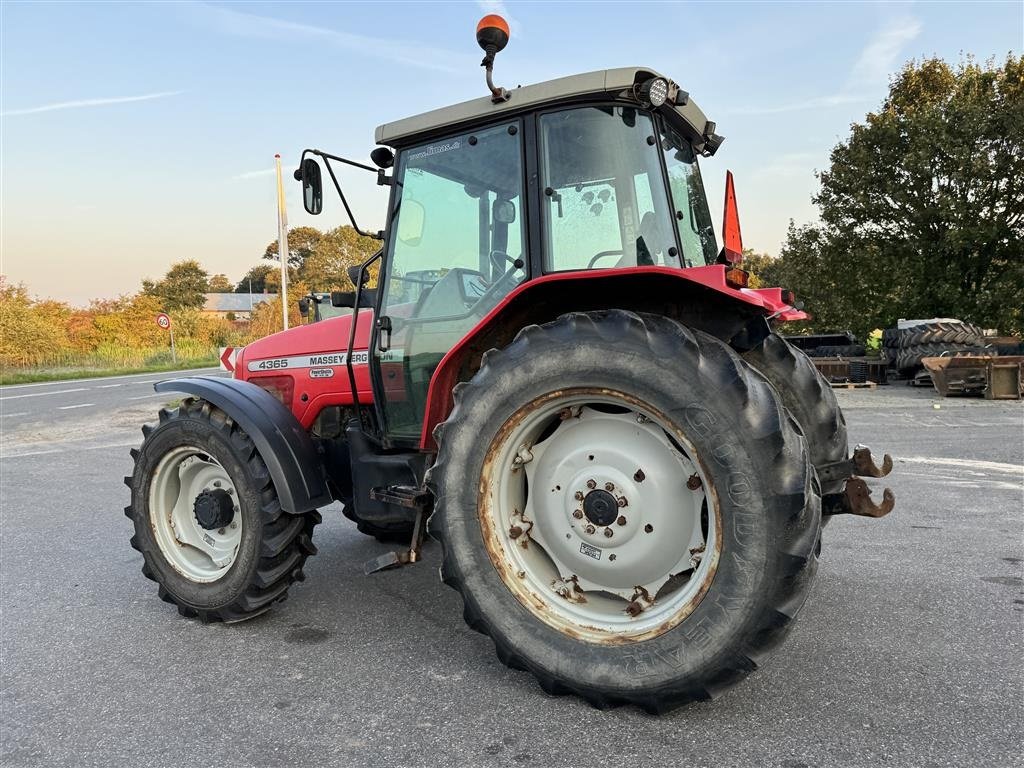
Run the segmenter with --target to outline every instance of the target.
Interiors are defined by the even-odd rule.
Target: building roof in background
[[[263,293],[205,293],[206,298],[203,311],[228,312],[248,312],[259,303],[268,302],[277,298],[277,294]]]

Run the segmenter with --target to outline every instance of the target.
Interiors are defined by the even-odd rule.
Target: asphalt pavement
[[[132,528],[121,512],[129,495],[120,478],[132,469],[127,449],[140,441],[139,424],[152,419],[162,397],[148,395],[149,377],[0,389],[0,765],[7,766],[662,766],[763,766],[790,768],[837,766],[1021,766],[1024,749],[1024,409],[1020,403],[945,399],[903,386],[840,393],[852,440],[893,454],[897,466],[887,482],[898,496],[896,510],[884,520],[836,519],[825,531],[821,565],[812,593],[786,643],[747,681],[718,698],[654,718],[629,707],[599,712],[575,698],[546,696],[529,675],[500,666],[489,640],[464,626],[459,598],[437,579],[438,550],[429,542],[421,564],[365,577],[361,565],[387,548],[358,533],[333,505],[314,536],[320,553],[306,565],[307,580],[269,614],[241,625],[204,625],[180,618],[140,573],[141,557],[127,545]]]

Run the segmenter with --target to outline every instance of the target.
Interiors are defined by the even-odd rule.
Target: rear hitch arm
[[[816,467],[819,477],[822,482],[846,478],[844,490],[839,493],[825,495],[822,499],[822,515],[850,514],[875,518],[883,517],[891,512],[895,503],[895,496],[889,488],[884,489],[882,502],[878,505],[872,500],[870,488],[861,477],[870,477],[879,478],[887,476],[892,471],[893,463],[891,455],[885,454],[881,467],[877,466],[869,448],[858,444],[850,459]]]

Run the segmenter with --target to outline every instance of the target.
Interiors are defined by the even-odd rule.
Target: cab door
[[[526,276],[525,231],[523,212],[523,169],[522,132],[519,119],[401,150],[397,163],[395,201],[397,215],[392,224],[382,274],[382,296],[372,365],[382,395],[380,412],[385,441],[396,446],[418,445],[431,376],[444,355]]]

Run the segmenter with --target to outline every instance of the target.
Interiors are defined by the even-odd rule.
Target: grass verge
[[[0,386],[84,378],[94,378],[145,373],[155,373],[218,366],[217,357],[206,358],[180,361],[176,364],[165,363],[125,368],[87,368],[75,367],[8,369],[0,370]]]

